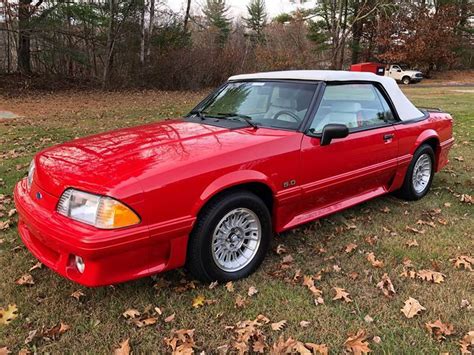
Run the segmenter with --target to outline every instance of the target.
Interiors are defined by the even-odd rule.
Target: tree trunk
[[[360,59],[361,49],[360,45],[363,29],[363,21],[354,21],[352,24],[352,43],[351,63],[354,64],[358,63]],[[358,14],[360,9],[359,6],[359,2],[356,0],[353,4],[354,15]]]
[[[30,15],[31,17],[30,7],[32,0],[19,0],[18,21],[18,48],[17,52],[18,62],[18,71],[23,74],[30,74],[31,72],[30,35],[31,33],[30,24]]]
[[[149,60],[151,53],[151,41],[153,33],[154,24],[155,12],[155,0],[150,0],[150,21],[148,29],[147,40],[147,60]]]
[[[145,52],[146,34],[145,17],[147,4],[144,0],[143,5],[141,11],[141,16],[140,23],[141,27],[140,48],[140,64],[143,66],[145,62]]]
[[[105,89],[107,88],[109,83],[110,71],[112,71],[114,50],[115,38],[114,32],[115,28],[115,0],[108,0],[109,2],[110,20],[107,37],[107,52],[106,59],[104,64],[104,68],[102,82],[102,88]]]
[[[190,16],[191,4],[192,0],[187,0],[187,4],[186,11],[185,15],[183,28],[184,32],[187,32],[188,25]]]

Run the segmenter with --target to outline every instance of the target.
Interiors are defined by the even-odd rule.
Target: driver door
[[[378,88],[372,84],[339,84],[326,86],[321,102],[311,124],[308,135],[302,138],[301,155],[302,186],[305,195],[303,208],[310,214],[313,219],[383,193],[387,190],[391,180],[396,172],[397,165],[398,143],[393,126],[394,118],[389,106]],[[324,126],[331,123],[344,124],[349,128],[349,135],[345,138],[332,140],[329,145],[321,146],[321,134]]]
[[[389,71],[390,77],[391,77],[396,80],[400,81],[402,78],[402,74],[403,74],[401,69],[398,65],[394,65],[390,67],[390,73]]]

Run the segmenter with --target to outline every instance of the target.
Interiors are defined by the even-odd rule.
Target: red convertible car
[[[72,141],[46,149],[35,156],[30,166],[28,176],[17,184],[14,195],[19,217],[19,233],[24,243],[40,261],[58,273],[78,283],[89,286],[113,284],[184,266],[198,279],[206,281],[242,279],[255,271],[265,257],[273,235],[392,191],[408,200],[418,200],[428,193],[434,174],[448,163],[448,152],[453,143],[451,116],[438,110],[419,110],[406,98],[393,79],[366,73],[331,71],[287,71],[234,76],[201,103],[184,118],[118,130]]]

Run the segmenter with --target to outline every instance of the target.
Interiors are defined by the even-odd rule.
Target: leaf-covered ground
[[[0,100],[0,109],[18,113],[24,117],[0,123],[0,352],[25,350],[45,352],[108,352],[120,348],[125,353],[131,348],[134,352],[182,350],[209,351],[226,349],[280,352],[289,348],[292,352],[317,351],[335,353],[372,350],[377,353],[459,353],[463,342],[466,349],[474,334],[472,305],[474,301],[473,229],[474,87],[457,87],[432,88],[410,87],[406,92],[419,106],[440,107],[452,113],[455,119],[455,143],[449,167],[435,177],[432,192],[419,202],[407,203],[390,196],[381,197],[277,237],[262,268],[249,279],[226,285],[203,285],[192,281],[183,269],[111,287],[88,289],[61,278],[46,268],[41,268],[21,243],[16,232],[16,217],[11,199],[13,186],[23,176],[34,153],[50,145],[93,133],[179,115],[191,108],[206,93],[132,92],[125,93],[73,92],[58,94],[35,93],[30,96]]]

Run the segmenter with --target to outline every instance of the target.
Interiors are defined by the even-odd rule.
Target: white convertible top
[[[262,79],[276,79],[299,80],[307,80],[331,82],[356,81],[366,81],[377,82],[382,84],[392,101],[399,116],[402,121],[407,121],[420,118],[425,115],[410,102],[401,90],[394,79],[387,77],[377,75],[373,73],[363,72],[338,71],[324,70],[295,70],[293,71],[280,71],[238,75],[230,77],[229,81],[255,80]]]

